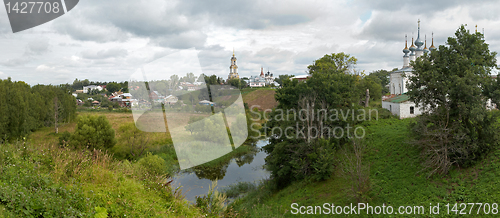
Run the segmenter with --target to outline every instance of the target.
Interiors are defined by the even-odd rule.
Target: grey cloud
[[[49,44],[50,46],[48,39],[43,39],[43,38],[41,39],[37,39],[28,43],[27,50],[26,52],[29,54],[36,55],[40,55],[49,51]]]
[[[11,29],[8,17],[6,10],[0,9],[0,34],[7,33],[12,33],[12,29]],[[4,8],[3,6],[2,8]]]
[[[9,67],[13,67],[22,66],[31,62],[36,59],[41,55],[45,54],[50,51],[50,47],[49,40],[46,38],[42,37],[31,40],[27,44],[24,52],[21,56],[8,59],[8,60],[1,62],[0,61],[0,65],[8,66]]]
[[[82,52],[81,53],[82,58],[89,59],[103,59],[112,58],[123,57],[127,56],[128,53],[127,50],[119,48],[113,48],[109,49],[106,49],[98,51],[91,51],[87,50]]]
[[[67,19],[56,19],[53,24],[55,30],[63,34],[69,35],[76,40],[87,41],[103,42],[118,41],[122,42],[128,39],[128,37],[126,33],[110,24],[95,22],[89,20],[83,17],[70,17]]]
[[[405,34],[408,35],[408,40],[411,44],[412,31],[416,40],[418,27],[417,23],[417,19],[413,16],[403,16],[402,13],[397,13],[395,12],[390,14],[380,13],[373,16],[371,20],[366,24],[360,33],[354,36],[360,39],[376,39],[376,41],[381,41],[385,42],[390,41],[404,41]],[[421,22],[421,35],[425,32],[430,34],[431,32],[425,24]]]
[[[307,8],[301,8],[304,10],[298,13],[296,11],[288,13],[279,9],[286,8],[281,4],[295,4],[292,2],[279,2],[257,1],[226,1],[222,0],[210,1],[204,1],[184,0],[186,1],[181,1],[178,8],[182,13],[197,17],[208,16],[212,22],[226,26],[239,28],[262,29],[274,25],[278,26],[293,25],[310,21],[315,17],[314,11]]]
[[[197,19],[180,14],[172,1],[120,1],[116,0],[102,1],[91,1],[82,2],[65,19],[57,19],[54,23],[54,27],[60,32],[69,35],[77,40],[103,42],[118,41],[123,42],[134,36],[149,38],[152,42],[164,47],[181,48],[200,47],[205,43],[206,37],[200,30],[204,25],[206,21],[203,19]]]
[[[184,32],[177,34],[168,35],[163,37],[159,37],[152,40],[153,42],[158,44],[159,45],[164,47],[168,47],[176,49],[186,49],[194,47],[199,48],[203,46],[208,36],[200,31],[190,31],[188,32]]]
[[[360,5],[376,10],[385,11],[400,11],[398,10],[407,11],[408,15],[415,14],[425,14],[429,15],[435,12],[441,11],[459,6],[478,5],[490,2],[498,2],[495,0],[480,0],[476,1],[464,0],[442,0],[438,1],[432,0],[408,1],[381,0],[376,1],[370,0],[359,0]]]
[[[13,67],[22,66],[32,61],[32,58],[30,57],[15,57],[17,58],[13,58],[6,60],[8,61],[0,62],[1,66],[2,65],[9,67]]]
[[[498,20],[500,17],[500,13],[498,13],[500,9],[500,4],[497,3],[499,2],[494,2],[490,3],[487,3],[479,5],[474,6],[469,8],[469,13],[472,18],[478,20]]]

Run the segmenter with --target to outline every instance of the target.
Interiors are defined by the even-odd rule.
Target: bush
[[[411,144],[420,148],[424,169],[429,170],[428,176],[435,174],[447,174],[454,164],[463,167],[468,167],[480,160],[493,149],[498,146],[498,137],[496,133],[497,126],[495,124],[498,114],[489,112],[482,110],[483,114],[478,115],[483,119],[476,123],[469,123],[465,126],[462,121],[457,119],[449,119],[446,114],[437,113],[431,114],[424,114],[418,117],[415,123],[409,126],[413,137]]]
[[[67,131],[66,131],[62,133],[60,137],[59,135],[59,145],[65,147],[69,144],[71,136],[71,134]]]
[[[159,176],[157,175],[162,175],[166,173],[166,164],[164,160],[160,157],[156,155],[153,155],[149,152],[146,156],[138,161],[138,164],[145,168],[145,169],[150,175]]]
[[[270,144],[263,147],[269,154],[266,158],[266,164],[276,184],[276,188],[282,188],[288,185],[293,181],[301,180],[307,178],[318,181],[330,178],[334,170],[334,157],[335,149],[332,142],[331,144],[328,140],[319,140],[312,143],[299,142],[295,143],[291,143],[286,141],[275,144]]]
[[[78,118],[77,125],[74,133],[70,139],[70,145],[77,147],[87,147],[97,149],[108,149],[112,147],[116,144],[115,132],[111,125],[104,115],[98,116],[94,116],[91,115],[87,116],[82,116]]]

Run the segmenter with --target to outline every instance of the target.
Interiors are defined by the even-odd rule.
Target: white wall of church
[[[414,75],[409,72],[406,72],[406,77],[403,76],[403,72],[396,72],[390,74],[390,83],[389,85],[391,94],[399,95],[407,92],[408,91],[407,86],[408,80],[407,78],[412,76]]]
[[[416,108],[415,103],[408,101],[400,103],[395,103],[386,101],[382,101],[382,108],[384,108],[388,110],[393,114],[397,116],[401,119],[406,118],[415,117],[423,113],[424,112],[422,107],[417,107]]]

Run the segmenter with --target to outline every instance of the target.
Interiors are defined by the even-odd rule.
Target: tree
[[[351,73],[357,59],[343,53],[322,56],[307,68],[312,76],[305,82],[291,81],[287,79],[282,80],[282,87],[276,90],[275,98],[279,103],[275,111],[270,114],[271,119],[266,124],[269,130],[278,129],[288,131],[287,134],[275,134],[270,140],[270,144],[264,146],[264,150],[269,154],[266,158],[266,164],[278,188],[282,188],[294,180],[298,180],[308,177],[318,180],[327,179],[334,171],[334,152],[337,147],[345,145],[350,139],[348,134],[339,134],[338,137],[331,133],[334,128],[348,129],[348,127],[356,125],[356,121],[352,116],[356,117],[359,106],[359,92],[357,87],[360,77]],[[340,119],[333,119],[326,113],[332,111],[353,111],[354,113],[346,113],[347,117]]]
[[[383,70],[379,70],[372,72],[368,75],[368,77],[372,77],[374,80],[378,79],[382,88],[381,93],[382,94],[389,93],[390,91],[388,87],[387,87],[390,82],[390,73],[398,69],[396,68],[391,71]]]
[[[135,159],[143,155],[144,151],[148,148],[149,137],[142,131],[137,128],[134,123],[128,123],[120,126],[119,129],[120,135],[119,139],[120,143],[120,147],[124,150],[128,151],[128,155],[125,156],[130,156],[130,159]]]
[[[308,66],[309,72],[310,74],[319,73],[324,73],[336,71],[339,71],[345,74],[355,73],[354,66],[356,65],[357,59],[354,57],[352,57],[348,54],[342,53],[333,53],[329,56],[328,54],[317,60],[315,60],[313,64]]]
[[[231,78],[233,79],[229,79],[227,80],[227,84],[228,84],[236,88],[241,88],[241,80],[237,78]]]
[[[413,128],[417,145],[422,148],[422,154],[426,160],[425,166],[431,168],[431,173],[446,173],[454,163],[465,167],[478,160],[497,144],[497,139],[493,125],[496,119],[487,111],[485,102],[488,98],[488,85],[493,84],[489,71],[496,66],[496,52],[490,52],[481,33],[472,34],[462,25],[456,32],[454,37],[449,37],[446,46],[442,45],[436,50],[419,58],[412,64],[414,77],[409,77],[408,92],[410,99],[418,106],[424,107],[428,110],[417,121]]]
[[[115,132],[111,125],[104,115],[96,116],[89,115],[87,116],[80,116],[77,121],[77,125],[75,131],[72,135],[70,140],[70,144],[75,147],[87,147],[97,149],[108,149],[113,147],[116,143]]]
[[[370,98],[372,101],[376,101],[381,99],[382,95],[382,88],[380,80],[376,77],[370,76],[366,76],[359,80],[360,81],[356,84],[359,95],[359,99],[364,102],[365,100],[366,92],[367,88],[369,90]]]
[[[279,85],[280,83],[280,86],[284,86],[283,85],[284,80],[288,80],[293,77],[295,76],[293,75],[283,74],[285,75],[279,75],[278,78],[275,78],[275,83],[276,81]]]
[[[205,82],[205,78],[204,74],[200,74],[200,75],[197,80],[197,82]]]
[[[185,126],[185,129],[189,131],[190,131],[191,135],[192,135],[194,131],[198,131],[198,129],[202,128],[202,124],[201,126],[200,123],[195,123],[197,122],[204,119],[204,117],[198,116],[191,116],[188,122],[188,125]]]
[[[190,72],[191,73],[187,73],[185,77],[183,79],[185,82],[194,83],[196,80],[197,79],[194,74]]]
[[[121,87],[118,83],[114,82],[110,82],[112,83],[108,83],[106,86],[106,89],[111,93],[113,93],[120,90],[121,88]]]
[[[68,122],[76,116],[76,100],[73,96],[69,94],[69,90],[65,87],[38,85],[31,87],[22,81],[14,82],[9,79],[0,81],[0,139],[6,140],[20,138],[41,127],[46,126],[52,126],[56,122]],[[54,98],[57,98],[57,108],[54,102]]]

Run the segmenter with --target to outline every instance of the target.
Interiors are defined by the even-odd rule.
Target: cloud
[[[40,55],[45,53],[49,51],[49,44],[50,46],[48,39],[44,38],[41,38],[37,39],[33,40],[35,41],[31,41],[28,43],[26,52],[31,55]]]
[[[86,51],[81,52],[81,54],[82,58],[89,59],[103,59],[112,58],[125,57],[128,55],[128,51],[124,49],[118,48],[110,48],[112,49],[107,49],[96,51],[84,50]]]
[[[9,58],[5,61],[0,61],[0,65],[2,65],[11,67],[22,66],[31,62],[37,59],[42,55],[47,54],[50,50],[50,45],[48,39],[45,37],[39,37],[37,38],[31,39],[26,43],[22,43],[26,45],[25,46],[24,52],[21,56]]]
[[[311,21],[319,15],[318,4],[312,4],[300,1],[265,1],[261,0],[253,1],[226,1],[222,0],[208,1],[202,1],[186,0],[179,3],[178,8],[180,11],[190,16],[201,17],[206,17],[215,24],[237,28],[262,29],[272,26],[279,26],[294,25]]]
[[[198,20],[182,15],[176,10],[174,1],[162,1],[156,0],[144,2],[145,1],[121,1],[112,0],[108,1],[93,1],[81,2],[78,6],[77,12],[73,13],[73,9],[67,18],[54,21],[54,28],[61,33],[66,34],[77,40],[86,41],[93,41],[102,43],[109,42],[124,42],[135,36],[147,38],[151,39],[151,42],[162,46],[182,49],[186,48],[203,46],[207,37],[202,33],[201,28],[206,24],[202,20]]]
[[[175,49],[188,49],[194,47],[198,48],[203,47],[207,38],[207,35],[199,31],[187,31],[189,32],[184,32],[177,34],[168,35],[164,37],[158,37],[153,39],[153,43],[155,43],[163,47],[167,47]]]
[[[0,9],[0,34],[11,33],[12,33],[12,29],[11,29],[9,20],[7,16],[7,11],[2,9]]]
[[[54,29],[60,33],[69,35],[74,39],[84,41],[93,41],[101,43],[108,42],[123,42],[127,40],[128,36],[125,32],[118,28],[112,25],[89,20],[82,16],[77,15],[67,18],[69,19],[56,19],[53,24]]]
[[[453,8],[460,6],[465,7],[475,6],[493,2],[497,3],[497,0],[480,0],[476,1],[460,0],[449,0],[433,1],[429,0],[423,1],[404,1],[382,0],[375,1],[367,0],[360,0],[358,6],[359,7],[369,8],[380,11],[392,12],[397,11],[406,11],[406,15],[419,15],[432,16],[434,13]]]

